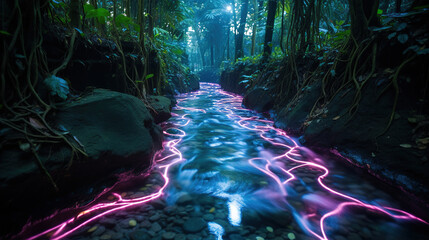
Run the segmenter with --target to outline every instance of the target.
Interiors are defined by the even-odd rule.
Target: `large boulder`
[[[69,164],[72,156],[70,148],[66,145],[46,143],[40,144],[38,152],[41,160],[58,186],[59,191],[55,191],[45,175],[40,171],[32,154],[19,149],[25,140],[12,141],[8,144],[3,144],[0,153],[0,190],[3,194],[0,204],[0,211],[3,217],[9,221],[2,223],[4,231],[13,232],[19,230],[29,217],[37,218],[44,217],[53,212],[56,208],[61,209],[71,205],[80,200],[88,200],[103,189],[112,185],[125,174],[141,173],[150,167],[152,157],[156,151],[162,147],[162,130],[154,121],[149,111],[141,100],[129,95],[107,90],[96,89],[74,101],[64,104],[56,113],[53,124],[63,131],[71,142],[85,150],[88,157],[75,158],[70,166]],[[2,132],[8,132],[9,136],[3,134],[2,138],[7,139],[11,136],[20,137],[3,127]],[[7,233],[2,231],[0,235]]]
[[[172,102],[169,98],[161,96],[150,96],[149,95],[148,100],[150,107],[150,111],[155,121],[155,123],[159,123],[163,122],[167,120],[171,117],[172,103]]]
[[[270,92],[263,88],[259,87],[257,87],[248,92],[243,99],[243,105],[247,108],[252,109],[258,112],[266,112],[270,110],[271,110],[274,105],[274,99],[270,93]]]

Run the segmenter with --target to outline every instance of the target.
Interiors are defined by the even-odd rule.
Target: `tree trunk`
[[[200,32],[200,30],[198,26],[198,23],[196,23],[193,28],[194,28],[195,32],[195,35],[197,39],[197,42],[199,50],[201,57],[202,65],[203,67],[206,66],[204,54],[204,49],[202,45],[201,38],[199,34]]]
[[[233,20],[233,32],[234,46],[236,45],[237,39],[237,28],[236,24],[237,20],[235,4],[235,0],[232,0],[232,4]]]
[[[377,12],[379,4],[379,0],[349,0],[350,11],[351,25],[351,31],[352,35],[357,42],[362,41],[370,35],[369,26],[379,26],[379,21],[377,16]]]
[[[154,16],[153,18],[154,10],[154,0],[149,0],[148,9],[148,34],[150,39],[153,39],[154,37]]]
[[[143,48],[145,48],[144,43],[145,45],[144,40],[145,40],[144,37],[145,21],[144,14],[144,0],[139,0],[138,5],[138,14],[137,19],[138,17],[138,23],[140,28],[139,35],[139,40],[142,47]]]
[[[228,24],[227,33],[227,60],[231,59],[230,58],[230,27]]]
[[[127,17],[131,17],[130,10],[131,12],[130,8],[131,10],[131,0],[126,0],[126,8],[125,10]]]
[[[240,22],[236,44],[235,51],[235,60],[244,56],[243,42],[245,29],[246,24],[247,20],[247,16],[249,3],[249,0],[242,0],[242,5]]]
[[[396,13],[400,13],[401,11],[402,0],[396,0],[395,5],[395,11]]]
[[[255,55],[256,41],[257,23],[259,12],[258,4],[256,0],[252,0],[252,2],[254,9],[253,25],[252,32],[252,37],[251,52],[251,56],[253,56]]]
[[[115,26],[116,22],[115,24],[117,13],[117,0],[113,0],[113,20],[114,26],[116,29],[116,24]]]
[[[285,17],[285,0],[280,0],[282,4],[282,12],[281,25],[280,42],[280,47],[283,53],[285,53],[285,50],[283,45],[284,37],[284,31],[285,23],[284,25]]]
[[[267,17],[265,35],[264,45],[264,49],[263,56],[264,54],[264,59],[268,59],[271,54],[272,50],[272,41],[274,26],[275,19],[275,15],[277,8],[277,0],[269,0],[268,5],[268,10],[267,8],[268,13]]]
[[[80,14],[79,7],[80,5],[79,0],[71,0],[70,3],[70,10],[69,15],[71,20],[71,24],[73,27],[80,28]]]

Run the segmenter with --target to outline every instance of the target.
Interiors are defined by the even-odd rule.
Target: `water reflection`
[[[201,91],[180,96],[172,119],[164,127],[168,139],[164,144],[165,150],[157,156],[154,172],[143,181],[135,181],[126,189],[112,189],[99,199],[101,203],[88,206],[77,217],[34,236],[34,238],[47,237],[55,239],[66,237],[73,239],[100,237],[89,230],[99,226],[109,228],[104,235],[135,239],[134,235],[150,237],[140,239],[160,239],[175,236],[179,239],[333,239],[423,239],[429,235],[427,224],[423,219],[402,210],[408,204],[395,200],[395,195],[387,193],[380,187],[357,174],[315,154],[310,150],[301,146],[284,132],[273,127],[272,122],[241,107],[241,97],[222,91],[216,84],[202,84]],[[127,222],[121,225],[104,225],[104,222],[120,221],[123,217]]]

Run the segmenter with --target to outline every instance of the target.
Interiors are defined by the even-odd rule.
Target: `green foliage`
[[[148,74],[145,78],[146,80],[150,79],[154,77],[154,74]]]
[[[133,30],[137,32],[141,30],[140,29],[139,25],[135,23],[133,19],[124,15],[125,14],[121,14],[117,16],[115,20],[116,26],[122,28],[123,31],[133,31]]]
[[[6,31],[0,30],[0,34],[8,36],[12,36],[11,35],[10,33]]]
[[[238,58],[237,60],[237,64],[242,64],[246,65],[250,63],[251,64],[258,64],[260,61],[262,57],[262,52],[261,54],[253,56],[246,56],[242,58]],[[235,63],[231,63],[232,65]]]
[[[90,11],[88,7],[88,13],[87,11],[86,18],[90,19],[93,18],[94,18],[101,24],[106,24],[106,18],[110,16],[110,13],[107,9],[103,8],[91,9]],[[90,6],[92,6],[91,4]]]

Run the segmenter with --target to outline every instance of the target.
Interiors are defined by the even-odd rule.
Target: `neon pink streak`
[[[307,161],[299,160],[302,156],[298,153],[303,149],[283,131],[273,127],[273,121],[261,119],[254,117],[242,117],[233,110],[250,111],[241,107],[242,97],[237,95],[227,93],[219,89],[218,84],[205,84],[211,87],[217,88],[216,92],[225,96],[228,98],[215,101],[214,104],[220,111],[225,113],[229,119],[233,120],[241,127],[248,130],[258,132],[260,137],[274,146],[282,147],[288,150],[282,154],[275,156],[271,159],[259,158],[253,158],[248,160],[249,164],[265,174],[276,182],[282,195],[287,197],[287,192],[286,185],[297,178],[293,173],[295,170],[306,167],[312,167],[320,170],[324,173],[318,177],[317,181],[321,187],[330,193],[346,200],[338,204],[336,208],[323,215],[318,222],[320,234],[312,230],[308,219],[317,217],[317,214],[313,213],[301,216],[299,220],[309,233],[321,240],[328,240],[325,230],[324,223],[327,218],[338,215],[347,207],[352,206],[362,207],[382,213],[396,219],[413,220],[428,224],[427,222],[411,214],[401,210],[389,207],[371,205],[352,197],[334,190],[323,183],[323,179],[329,175],[329,170],[322,165],[312,161],[321,160],[316,158]],[[154,158],[154,162],[158,163],[157,168],[161,173],[164,180],[164,184],[158,191],[144,197],[129,199],[125,199],[115,192],[114,195],[117,199],[113,202],[97,204],[80,213],[75,217],[45,231],[29,238],[30,240],[38,238],[53,232],[52,239],[59,240],[105,215],[134,206],[143,204],[158,198],[162,195],[170,180],[168,176],[168,172],[171,166],[183,161],[183,157],[181,152],[176,147],[187,134],[182,130],[177,128],[169,128],[164,131],[165,135],[178,138],[163,143],[164,152],[168,151],[172,153],[161,158],[161,154],[155,154],[158,158]],[[270,131],[274,132],[276,135],[285,137],[290,145],[278,142],[274,139],[270,138],[264,135]],[[191,120],[185,117],[189,114],[181,115],[174,113],[172,115],[185,122],[176,126],[182,127],[187,126]],[[271,171],[271,168],[279,168],[286,176],[286,180],[282,181],[278,175]],[[294,163],[299,165],[286,169],[279,164],[280,161]],[[201,109],[177,106],[178,110],[200,111],[206,114],[205,110]],[[187,94],[187,96],[195,98],[200,95],[210,93],[203,90],[196,93]],[[72,228],[68,226],[74,224],[75,222],[84,217],[90,217]],[[169,133],[172,129],[179,133]],[[263,164],[256,164],[260,160]],[[183,100],[178,100],[179,105]],[[67,227],[71,229],[64,231]],[[104,211],[97,214],[98,211]]]
[[[30,240],[36,239],[55,231],[52,235],[50,239],[58,240],[63,238],[94,221],[104,216],[117,211],[143,204],[158,198],[163,195],[165,189],[168,185],[170,181],[168,174],[170,167],[184,160],[181,152],[176,147],[177,144],[181,142],[182,138],[186,136],[186,134],[183,130],[176,128],[170,128],[163,131],[165,135],[172,137],[180,137],[176,139],[163,143],[163,150],[173,153],[165,157],[154,159],[155,162],[159,164],[157,167],[161,172],[164,182],[162,186],[158,191],[146,196],[141,197],[139,198],[125,199],[120,195],[116,193],[112,194],[118,199],[109,203],[100,203],[95,205],[80,213],[75,217],[68,220],[54,227],[48,229],[27,239]],[[89,218],[66,231],[64,231],[68,226],[74,224],[76,221],[84,216],[88,216]],[[187,121],[183,124],[177,124],[181,127],[188,125],[191,120],[186,118],[187,113],[179,118]],[[205,113],[205,110],[193,108],[186,108],[178,107],[178,109],[184,109],[194,111],[200,111]],[[160,164],[168,159],[172,159],[167,164]],[[103,212],[96,214],[91,217],[90,215],[97,211],[103,211]],[[168,130],[174,130],[179,133],[169,133]],[[162,154],[158,153],[154,156],[159,156]],[[179,114],[173,114],[178,118]],[[168,150],[164,150],[166,146]]]
[[[235,105],[241,105],[242,99],[240,96],[230,94],[218,89],[217,92],[231,98],[226,100],[219,100],[216,105],[225,110],[222,111],[228,113],[228,118],[235,119],[238,125],[248,130],[259,132],[259,136],[266,141],[275,146],[283,147],[289,150],[283,154],[276,156],[271,159],[257,158],[248,159],[249,164],[264,173],[276,182],[283,196],[287,196],[287,191],[285,187],[292,180],[297,179],[292,172],[300,168],[307,167],[311,167],[322,170],[324,172],[317,180],[320,186],[332,194],[348,200],[339,204],[335,209],[323,215],[319,222],[319,228],[321,235],[314,232],[310,227],[307,219],[317,216],[312,214],[301,217],[301,222],[309,233],[321,240],[328,240],[324,226],[325,219],[340,214],[346,206],[359,206],[385,214],[395,219],[412,220],[421,222],[425,224],[429,223],[411,214],[401,210],[389,207],[381,206],[381,207],[365,203],[357,199],[334,190],[323,183],[323,179],[329,175],[329,170],[322,165],[309,161],[304,161],[293,158],[302,156],[297,153],[301,148],[298,144],[283,131],[267,124],[273,124],[272,121],[260,119],[256,117],[250,117],[246,118],[234,113],[233,109],[245,110]],[[288,141],[292,143],[292,146],[277,142],[273,139],[264,136],[263,134],[271,130],[280,136],[286,137]],[[281,182],[280,178],[268,168],[272,166],[276,166],[289,176],[285,181]],[[276,164],[276,160],[284,159],[290,162],[299,163],[300,165],[287,169],[282,168],[280,165]],[[256,160],[261,160],[266,162],[264,168],[255,163]],[[228,103],[236,107],[227,107]],[[266,124],[264,126],[258,125],[262,123]],[[315,161],[320,159],[314,158]]]

